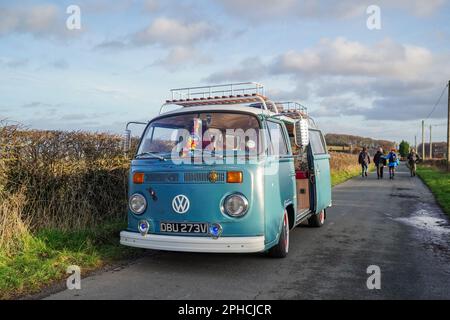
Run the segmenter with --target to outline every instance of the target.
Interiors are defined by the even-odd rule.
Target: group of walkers
[[[373,162],[375,165],[377,171],[377,175],[378,179],[384,179],[384,169],[387,165],[389,168],[389,177],[391,180],[395,179],[396,168],[398,167],[399,163],[399,158],[396,152],[396,148],[392,148],[390,152],[386,155],[381,147],[380,147],[373,158]],[[371,158],[369,152],[365,146],[359,154],[359,163],[362,169],[362,178],[368,177],[368,172],[369,166],[371,162]],[[421,160],[419,155],[416,153],[415,149],[412,149],[407,158],[408,159],[408,163],[412,177],[416,176],[416,171],[417,163]]]

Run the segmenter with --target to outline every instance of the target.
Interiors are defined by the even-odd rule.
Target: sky
[[[353,0],[329,1],[293,0],[134,0],[9,1],[0,0],[0,119],[35,129],[82,130],[122,133],[127,121],[148,121],[157,115],[171,88],[248,81],[256,81],[265,84],[267,96],[275,100],[298,101],[307,106],[320,128],[327,133],[343,133],[399,141],[404,139],[414,143],[414,135],[420,141],[420,121],[426,118],[426,126],[433,125],[434,141],[446,141],[447,91],[436,105],[450,78],[450,0],[357,1]],[[80,29],[69,30],[67,23],[73,12],[66,9],[73,4],[80,9]],[[380,9],[379,28],[368,28],[367,21],[377,17],[368,8],[374,4]]]

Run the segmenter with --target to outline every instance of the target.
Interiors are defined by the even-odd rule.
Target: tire
[[[326,211],[324,208],[319,214],[315,214],[308,219],[308,225],[311,227],[319,228],[323,226],[325,222],[326,215]]]
[[[288,255],[289,247],[289,220],[287,211],[285,211],[283,220],[283,224],[281,233],[279,239],[278,244],[273,247],[268,251],[268,255],[273,258],[284,258]]]

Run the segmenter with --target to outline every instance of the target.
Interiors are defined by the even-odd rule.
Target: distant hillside
[[[353,148],[351,149],[358,149],[364,146],[368,147],[369,149],[373,150],[381,146],[383,149],[387,150],[393,147],[395,147],[396,143],[392,141],[382,140],[378,140],[370,138],[358,136],[342,134],[334,134],[332,133],[325,136],[328,146],[348,146]]]

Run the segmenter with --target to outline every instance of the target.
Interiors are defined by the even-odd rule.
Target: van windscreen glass
[[[249,114],[213,112],[214,113],[192,113],[170,116],[158,119],[152,122],[148,127],[145,132],[139,149],[137,154],[143,155],[147,153],[163,155],[165,157],[185,157],[201,155],[212,153],[222,156],[239,155],[258,155],[263,151],[259,120],[254,116]]]

